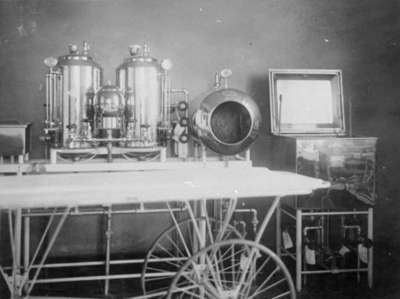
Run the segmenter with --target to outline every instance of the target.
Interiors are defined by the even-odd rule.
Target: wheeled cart
[[[50,174],[0,177],[0,207],[8,216],[12,266],[2,265],[0,271],[10,291],[9,299],[47,298],[32,295],[36,283],[50,282],[51,278],[42,278],[41,271],[48,266],[46,260],[67,218],[82,207],[101,206],[112,212],[114,206],[163,202],[167,206],[173,225],[158,237],[150,249],[144,262],[142,277],[143,294],[134,298],[154,298],[158,297],[175,298],[292,298],[296,296],[294,285],[286,267],[275,253],[260,243],[261,238],[279,204],[282,197],[292,195],[307,195],[317,189],[329,187],[328,183],[321,180],[286,172],[271,171],[265,168],[250,167],[241,169],[191,169],[95,173]],[[245,240],[230,223],[238,198],[253,198],[262,197],[270,207],[259,227],[253,241]],[[44,209],[52,214],[34,253],[30,255],[29,240],[30,234],[28,214]],[[227,208],[220,219],[211,219],[207,207],[208,201],[227,201]],[[119,279],[107,272],[110,262],[105,260],[106,274],[96,277],[80,277],[78,281]],[[176,201],[188,216],[185,220],[178,219],[176,215]]]

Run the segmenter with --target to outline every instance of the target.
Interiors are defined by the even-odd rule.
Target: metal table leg
[[[300,292],[302,288],[302,211],[298,208],[296,211],[296,288],[298,292]]]
[[[371,289],[373,286],[373,246],[371,246],[370,250],[369,248],[368,263],[368,284]],[[369,208],[368,211],[368,237],[372,242],[373,240],[373,208]]]
[[[281,241],[282,237],[281,224],[281,203],[279,202],[277,207],[276,216],[276,251],[278,256],[281,257]]]

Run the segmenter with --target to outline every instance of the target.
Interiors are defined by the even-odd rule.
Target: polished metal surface
[[[128,138],[134,141],[126,142],[126,146],[153,146],[157,144],[157,129],[162,121],[163,115],[163,99],[165,84],[165,72],[158,61],[154,58],[150,56],[146,44],[142,49],[138,46],[134,46],[130,47],[130,56],[116,69],[117,84],[125,94],[126,100],[128,129],[127,130]]]
[[[49,59],[47,64],[50,68],[47,78],[47,98],[46,102],[47,108],[47,128],[52,132],[54,137],[50,141],[54,147],[79,148],[89,147],[90,144],[82,140],[90,138],[93,124],[93,99],[95,94],[100,88],[102,81],[102,68],[88,55],[89,49],[88,44],[84,41],[81,53],[76,45],[69,45],[69,54],[59,57],[55,67]]]
[[[218,89],[212,92],[201,102],[200,107],[193,115],[191,125],[191,134],[215,152],[225,155],[235,155],[247,149],[257,137],[261,123],[261,115],[258,106],[251,97],[242,91],[227,87],[227,79],[232,73],[224,70],[218,74],[215,86]],[[220,85],[221,76],[224,82]]]
[[[233,155],[241,152],[248,148],[258,135],[261,120],[261,116],[258,108],[254,101],[244,92],[229,88],[215,91],[206,97],[201,104],[199,110],[196,111],[192,119],[191,130],[192,134],[203,142],[207,147],[220,154],[229,155]]]
[[[123,94],[118,87],[109,83],[102,87],[97,93],[95,97],[94,106],[95,113],[94,130],[96,137],[101,138],[117,138],[122,137],[125,131],[125,103]]]

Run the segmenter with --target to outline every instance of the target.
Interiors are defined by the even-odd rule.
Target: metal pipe
[[[48,73],[49,74],[46,74],[46,106],[45,111],[46,109],[46,127],[49,127],[49,101],[50,95],[49,97],[50,76],[52,76]]]
[[[112,142],[107,142],[107,162],[111,162],[113,161],[112,154]]]
[[[105,274],[107,277],[110,273],[110,266],[111,242],[112,228],[111,230],[112,223],[112,219],[111,206],[109,206],[107,212],[107,222],[106,241],[106,251],[105,270]],[[109,279],[105,279],[105,283],[104,294],[107,296],[109,292],[109,287],[110,283]]]
[[[294,260],[295,261],[296,261],[296,257],[295,254],[294,254],[290,252],[284,248],[283,248],[280,250],[284,252],[282,253],[281,251],[281,256],[288,256]]]
[[[65,297],[55,296],[57,297],[51,296],[30,296],[28,297],[23,298],[26,299],[71,299],[71,297]],[[89,297],[91,298],[85,297],[73,297],[73,299],[103,299],[105,298],[101,298]]]
[[[276,210],[280,202],[280,197],[276,196],[273,201],[271,205],[262,222],[261,226],[256,234],[254,242],[256,243],[260,243],[263,234],[264,234],[266,227],[271,219],[273,214]],[[254,247],[255,248],[252,248],[244,265],[242,269],[242,273],[240,276],[238,285],[242,285],[246,278],[247,271],[248,271],[251,263],[256,253],[257,255],[258,250]]]
[[[296,218],[296,216],[292,214],[288,211],[282,208],[281,209],[282,213],[295,220]]]
[[[70,207],[67,207],[65,211],[64,215],[62,215],[60,220],[53,234],[45,251],[43,255],[40,263],[38,268],[37,268],[32,280],[30,281],[30,285],[28,290],[27,293],[29,295],[33,288],[40,272],[45,261],[62,227],[69,213]]]
[[[84,267],[99,266],[104,266],[106,262],[104,261],[94,261],[90,262],[77,262],[59,263],[43,264],[42,268],[62,268],[75,267],[79,267],[86,266]],[[111,260],[109,265],[118,265],[135,264],[144,263],[145,259],[127,259],[125,260]],[[187,260],[186,256],[185,258],[165,258],[149,259],[148,262],[151,263],[157,262],[157,263],[161,262],[182,261]],[[30,270],[40,267],[39,263],[30,267]],[[12,270],[12,267],[4,267],[3,270]]]
[[[368,285],[371,289],[373,285],[373,246],[371,246],[368,250]],[[372,243],[373,239],[373,208],[369,208],[368,211],[368,233],[367,231],[368,237],[371,241]]]
[[[238,221],[234,220],[233,222],[233,226],[239,230],[239,232],[243,233],[242,234],[242,237],[245,238],[247,234],[247,226],[246,222],[242,220],[240,221]]]
[[[53,77],[53,82],[52,86],[55,88],[53,88],[52,97],[53,99],[51,104],[50,105],[50,109],[51,116],[50,114],[51,120],[51,127],[54,127],[55,125],[56,116],[55,109],[57,109],[57,104],[58,100],[57,100],[59,89],[58,81],[57,76],[57,72],[54,72]]]
[[[133,209],[117,211],[113,211],[110,213],[115,214],[137,214],[158,213],[168,213],[170,209],[153,209],[143,210],[139,208],[137,209]],[[71,207],[71,212],[68,214],[71,216],[97,215],[103,215],[109,213],[105,210],[101,211],[87,211],[89,212],[74,211]],[[38,212],[40,213],[31,212],[29,213],[23,213],[24,218],[25,217],[38,217],[56,215],[62,215],[65,213],[61,212]],[[181,207],[183,208],[172,208],[171,210],[175,212],[181,212],[186,211],[186,207]]]
[[[303,212],[302,215],[305,216],[325,216],[332,215],[330,216],[339,215],[367,215],[368,213],[368,211],[342,211],[340,212]]]
[[[257,233],[254,241],[257,243],[260,243],[261,239],[270,220],[271,219],[273,214],[277,208],[280,202],[280,197],[275,197],[275,198],[262,223]]]
[[[16,295],[20,296],[21,292],[18,288],[20,283],[19,278],[21,264],[21,260],[22,238],[22,210],[23,209],[19,208],[15,210],[15,217],[14,222],[15,220],[14,229],[14,247],[15,253],[14,257],[15,257],[14,265],[15,267],[13,271],[13,295],[16,296]]]
[[[302,275],[302,216],[303,212],[299,209],[297,209],[296,212],[296,287],[298,292],[300,292],[302,287],[302,279],[301,281]]]
[[[53,121],[53,113],[52,113],[54,101],[55,91],[56,86],[55,85],[55,76],[51,67],[50,72],[50,82],[49,91],[50,95],[49,102],[49,127],[52,127]]]
[[[29,278],[29,274],[30,272],[33,268],[33,264],[34,264],[39,253],[43,243],[47,235],[55,216],[53,215],[52,215],[49,220],[44,231],[40,240],[36,248],[35,252],[33,256],[30,264],[27,270],[26,270],[22,279],[22,281],[21,285],[25,285],[25,284]],[[38,266],[35,268],[39,268],[41,266]]]
[[[3,277],[3,279],[7,285],[9,291],[12,292],[12,285],[9,279],[9,277],[5,272],[6,269],[0,266],[0,273]]]
[[[366,272],[369,270],[366,268],[358,268],[360,269],[355,268],[353,269],[336,269],[335,268],[334,273],[340,273],[357,272]],[[332,274],[333,271],[331,270],[313,270],[311,271],[302,271],[302,274],[309,274],[307,275],[314,274]]]
[[[322,229],[322,226],[305,226],[303,230],[304,236],[308,231],[309,230],[318,230]]]
[[[190,250],[189,249],[186,243],[185,239],[181,230],[178,222],[174,214],[172,209],[170,208],[170,204],[171,203],[167,202],[167,206],[169,209],[170,214],[175,226],[177,229],[178,234],[180,238],[181,239],[184,246],[184,248],[186,252],[187,256],[191,256]]]
[[[235,198],[230,198],[228,202],[228,207],[224,218],[225,218],[221,227],[221,229],[217,236],[215,240],[217,242],[221,241],[226,230],[231,220],[236,208],[238,199],[237,197],[233,197]]]
[[[139,273],[132,273],[130,274],[122,274],[104,275],[90,276],[70,277],[58,278],[36,279],[34,282],[36,284],[50,283],[71,282],[78,282],[98,280],[103,280],[107,279],[112,280],[122,279],[137,278],[141,278],[143,274]],[[163,272],[161,273],[149,273],[145,276],[152,277],[164,277],[168,275],[172,276],[176,275],[176,272]],[[34,280],[32,280],[28,282],[32,283],[33,281]]]
[[[24,220],[24,260],[23,258],[24,264],[24,276],[25,276],[29,277],[29,273],[30,255],[30,217],[25,217]]]
[[[61,118],[57,120],[62,123],[63,116],[62,116],[64,113],[64,107],[63,103],[61,106],[62,100],[62,98],[64,94],[65,88],[64,84],[62,84],[64,78],[62,73],[59,73],[58,76],[58,83],[60,87],[59,90],[60,90],[59,94],[59,98],[57,99],[58,103],[56,104],[60,105],[60,115],[58,116]]]
[[[321,222],[322,230],[321,228],[322,242],[323,246],[324,246],[327,248],[329,248],[329,217],[321,216]]]
[[[18,268],[17,269],[16,258],[15,242],[14,235],[14,231],[12,215],[12,210],[9,210],[8,213],[9,228],[10,242],[11,249],[12,255],[12,279],[10,283],[11,287],[10,288],[10,293],[11,299],[14,299],[16,295],[16,280]]]
[[[253,226],[253,233],[256,234],[257,228],[258,222],[259,224],[258,215],[258,211],[255,209],[235,209],[235,213],[250,213],[252,215],[252,219],[251,222]]]
[[[164,124],[170,124],[170,115],[169,111],[170,103],[170,89],[171,89],[169,77],[168,72],[169,71],[165,70],[164,75],[164,79],[162,83],[163,84],[162,88],[163,92],[163,113],[162,117]]]
[[[184,96],[184,100],[187,104],[189,101],[189,91],[185,89],[170,89],[170,92],[173,93],[178,93],[176,94],[182,93]]]
[[[277,207],[276,218],[276,251],[278,256],[280,257],[281,255],[281,240],[282,236],[281,219],[281,204],[280,201]]]
[[[185,201],[185,203],[187,207],[189,214],[191,220],[193,224],[194,232],[196,234],[195,237],[196,235],[199,243],[200,241],[200,248],[203,248],[205,244],[204,245],[201,241],[204,239],[200,236],[202,236],[199,226],[194,215],[195,213],[190,205],[191,204],[187,201]]]
[[[12,210],[8,210],[8,218],[9,230],[10,244],[12,256],[13,262],[13,268],[14,270],[16,266],[15,263],[16,259],[15,252],[15,246],[14,233],[14,229],[12,215]]]

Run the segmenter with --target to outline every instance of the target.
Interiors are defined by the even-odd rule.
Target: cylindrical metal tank
[[[239,90],[228,88],[222,88],[211,93],[201,102],[200,107],[193,115],[191,125],[191,133],[195,138],[199,139],[208,147],[219,154],[228,155],[235,155],[247,149],[258,135],[261,119],[261,115],[257,104],[245,93]]]
[[[125,131],[125,103],[123,94],[117,86],[109,84],[102,87],[96,94],[94,104],[95,117],[94,126],[94,131],[97,138],[119,138],[123,136]]]
[[[126,101],[127,125],[127,137],[130,141],[125,144],[129,147],[156,146],[158,141],[157,130],[162,120],[163,108],[163,99],[164,71],[157,59],[150,56],[146,44],[143,49],[139,46],[134,46],[130,47],[130,57],[126,58],[122,64],[116,69],[116,81],[119,88],[124,92]]]
[[[102,83],[102,68],[89,55],[89,46],[85,41],[81,52],[76,45],[69,45],[69,54],[58,58],[57,67],[61,76],[60,95],[59,103],[54,103],[53,111],[57,111],[52,116],[54,121],[60,124],[62,147],[71,148],[76,148],[89,147],[91,144],[83,140],[90,139],[92,131],[94,115],[93,106],[93,100],[95,93],[99,90]]]

